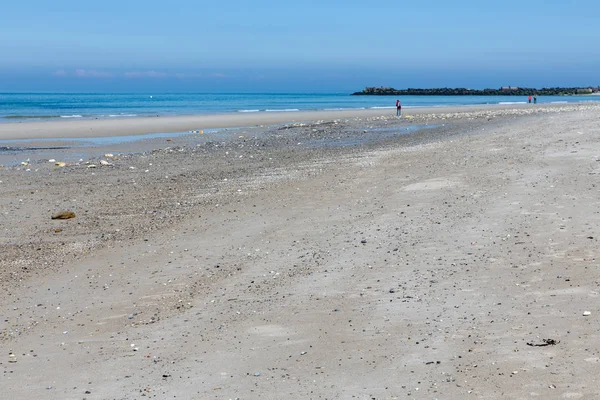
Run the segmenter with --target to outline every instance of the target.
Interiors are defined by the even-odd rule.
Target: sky
[[[233,0],[219,1],[197,0],[105,0],[101,1],[41,0],[16,1],[5,0],[0,11],[0,92],[154,92],[158,91],[213,92],[353,92],[368,86],[494,88],[507,85],[527,87],[600,85],[600,52],[596,49],[600,39],[600,0],[559,1],[555,0],[454,0],[390,1],[344,0]]]

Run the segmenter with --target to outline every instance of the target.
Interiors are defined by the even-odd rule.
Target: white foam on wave
[[[61,115],[60,118],[82,118],[82,115]]]
[[[396,109],[396,107],[394,106],[372,106],[374,107],[370,107],[370,109]]]
[[[552,104],[568,104],[568,101],[554,101],[552,102],[550,103]]]
[[[294,112],[301,111],[298,109],[267,109],[264,111],[269,112]]]
[[[521,104],[527,104],[527,102],[523,102],[525,101],[521,102],[500,102],[497,104],[504,105]]]
[[[256,109],[250,109],[246,110],[237,110],[237,112],[244,113],[249,113],[260,112],[260,110]]]
[[[470,106],[467,104],[463,105],[459,104],[450,104],[446,105],[440,104],[429,104],[425,105],[403,105],[402,108],[438,108],[451,107]],[[391,107],[394,108],[395,110],[395,107]]]
[[[338,111],[355,110],[363,110],[366,108],[364,107],[358,107],[356,108],[326,108],[322,110],[327,111]]]
[[[110,114],[109,117],[135,117],[138,115],[134,114]]]

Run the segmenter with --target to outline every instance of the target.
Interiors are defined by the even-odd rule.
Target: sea
[[[404,108],[482,105],[518,104],[527,103],[527,97],[502,96],[352,96],[347,93],[111,93],[0,93],[0,123],[33,120],[93,118],[133,118],[138,117],[233,113],[288,112],[315,110],[390,109],[394,109],[397,97],[401,100]],[[538,96],[538,103],[572,103],[600,101],[600,96]]]

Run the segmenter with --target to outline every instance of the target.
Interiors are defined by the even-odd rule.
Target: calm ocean
[[[6,122],[30,119],[69,118],[127,118],[139,116],[207,114],[237,112],[260,112],[312,110],[366,109],[389,108],[393,110],[396,96],[351,96],[345,93],[319,94],[294,93],[234,94],[185,93],[127,94],[107,94],[91,93],[87,94],[59,93],[54,94],[28,93],[0,93],[0,122]],[[523,97],[507,96],[405,96],[400,98],[405,107],[434,106],[438,107],[464,105],[525,103],[527,99]],[[600,101],[600,96],[540,96],[537,101],[541,103],[555,103]]]

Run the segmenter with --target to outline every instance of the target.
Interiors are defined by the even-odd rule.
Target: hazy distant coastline
[[[543,88],[539,89],[508,86],[497,89],[484,89],[480,90],[465,88],[434,88],[426,89],[420,88],[396,89],[389,87],[366,87],[363,91],[351,93],[354,95],[393,95],[404,96],[408,95],[451,96],[507,96],[550,95],[556,96],[575,95],[587,95],[600,94],[600,87],[565,87]]]

